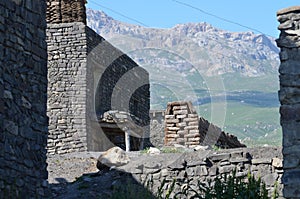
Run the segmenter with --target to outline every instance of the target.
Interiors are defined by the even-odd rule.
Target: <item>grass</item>
[[[128,181],[119,186],[114,188],[112,196],[113,199],[134,199],[138,198],[149,199],[167,199],[172,198],[176,199],[183,198],[214,199],[228,199],[237,198],[260,199],[275,199],[279,196],[278,192],[277,181],[274,185],[274,190],[271,196],[268,196],[268,192],[265,184],[260,178],[256,178],[249,172],[246,178],[244,177],[236,177],[236,170],[228,174],[224,174],[216,177],[214,181],[209,181],[205,183],[199,180],[198,180],[196,184],[193,183],[193,179],[186,179],[186,182],[183,186],[182,182],[178,182],[174,179],[173,181],[167,181],[163,179],[158,187],[154,186],[153,179],[147,179],[143,185],[143,186]],[[176,189],[176,186],[182,187],[180,189]]]
[[[226,111],[225,123],[223,124],[219,123],[211,118],[211,104],[202,105],[197,107],[199,115],[205,118],[219,126],[224,126],[224,130],[235,135],[240,139],[245,140],[252,146],[257,145],[262,145],[267,144],[280,146],[282,138],[280,125],[279,118],[278,108],[272,107],[255,107],[245,104],[241,103],[229,102],[227,106],[226,110],[217,110],[215,114],[222,114],[223,111]],[[217,104],[212,105],[217,107]]]

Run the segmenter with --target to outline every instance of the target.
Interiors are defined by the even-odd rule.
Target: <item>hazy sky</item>
[[[169,28],[179,23],[196,22],[207,22],[218,28],[231,31],[253,31],[252,28],[274,37],[278,37],[276,12],[280,9],[300,4],[299,0],[253,0],[249,1],[235,0],[157,0],[94,0],[88,0],[88,8],[92,8],[96,10],[102,10],[115,19],[125,22],[136,24],[139,22],[150,27]],[[250,29],[231,23],[225,21],[212,16],[210,14],[244,26],[250,27]],[[189,5],[189,6],[178,3],[178,1]],[[195,8],[188,7],[190,6]],[[127,19],[129,18],[134,20]]]

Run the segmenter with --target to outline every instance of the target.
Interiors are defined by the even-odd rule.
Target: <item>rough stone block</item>
[[[170,134],[166,135],[166,138],[179,138],[179,135],[177,134]]]
[[[188,117],[191,118],[197,118],[198,120],[198,115],[196,114],[188,114]]]
[[[271,173],[273,174],[268,174],[262,177],[262,180],[267,184],[265,185],[270,186],[274,185],[277,180],[278,176],[278,174],[276,173]]]
[[[252,159],[252,163],[253,165],[262,164],[271,164],[272,160],[273,159],[267,158],[259,158],[257,159]]]
[[[182,123],[177,123],[176,126],[179,127],[186,127],[187,126],[186,122],[180,122]]]
[[[208,175],[208,171],[206,166],[197,166],[195,169],[195,175],[198,176],[207,176]]]
[[[223,160],[223,161],[225,160],[229,160],[230,156],[230,153],[222,153],[218,154],[212,154],[207,157],[212,161],[215,162]]]
[[[183,121],[186,122],[198,122],[198,118],[184,118]]]
[[[282,159],[277,158],[273,158],[272,161],[272,166],[276,168],[277,169],[279,169],[283,167]]]
[[[167,129],[166,127],[167,131],[177,131],[181,129],[178,127],[167,127]]]
[[[198,126],[187,126],[183,129],[188,130],[198,130]]]
[[[179,123],[179,120],[177,119],[168,119],[165,121],[168,125],[168,123],[176,123],[174,124]]]
[[[183,105],[179,106],[175,106],[174,105],[173,110],[187,110],[187,105]]]
[[[187,115],[176,115],[177,120],[178,119],[182,119],[187,117]]]
[[[227,166],[223,166],[219,167],[219,173],[222,173],[220,174],[224,173],[228,173],[232,172],[235,168],[235,166],[233,165],[229,165]]]
[[[184,115],[188,114],[188,111],[186,110],[176,110],[175,112],[174,110],[174,115]]]
[[[190,138],[188,140],[192,138],[199,138],[200,141],[200,134],[185,134],[184,137],[186,138]]]
[[[166,120],[171,119],[175,119],[175,115],[165,115],[165,118]]]

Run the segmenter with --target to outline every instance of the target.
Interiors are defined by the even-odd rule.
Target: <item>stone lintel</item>
[[[293,6],[291,7],[285,8],[278,11],[277,12],[277,16],[287,14],[293,12],[298,13],[299,12],[300,14],[300,6]]]

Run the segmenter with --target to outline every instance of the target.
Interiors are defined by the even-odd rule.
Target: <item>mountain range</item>
[[[210,76],[236,72],[246,76],[259,76],[271,73],[277,72],[279,61],[278,56],[279,50],[276,45],[274,38],[259,34],[255,34],[252,32],[230,32],[216,28],[206,22],[179,24],[171,28],[165,29],[150,28],[129,24],[114,20],[103,12],[89,9],[87,12],[88,25],[107,40],[131,56],[136,61],[142,65],[154,63],[153,59],[148,59],[141,57],[136,57],[136,51],[141,51],[151,48],[167,51],[171,54],[175,54],[182,57],[199,69],[202,74]],[[158,56],[155,63],[163,65],[174,64],[168,57],[162,57]],[[175,60],[176,64],[182,65],[180,61]]]
[[[219,29],[205,22],[178,24],[171,28],[159,29],[130,24],[115,20],[102,11],[87,9],[87,22],[90,27],[112,44],[121,50],[149,72],[151,88],[151,109],[165,109],[167,102],[178,100],[188,100],[192,101],[200,115],[251,144],[265,144],[278,145],[281,139],[281,132],[279,121],[277,92],[278,88],[278,82],[279,50],[276,45],[274,38],[261,34],[256,34],[252,32],[232,32]],[[220,120],[216,115],[222,116]]]

